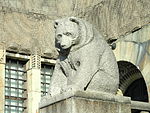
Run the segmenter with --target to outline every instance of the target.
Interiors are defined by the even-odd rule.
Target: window
[[[50,82],[54,68],[54,66],[52,65],[47,65],[43,64],[41,67],[41,90],[42,96],[46,95],[48,92],[49,87],[50,83]]]
[[[26,100],[25,95],[26,90],[25,88],[26,76],[26,72],[24,68],[24,66],[26,62],[21,61],[17,60],[8,59],[6,60],[5,75],[5,113],[23,113],[26,108],[24,104],[25,100]]]

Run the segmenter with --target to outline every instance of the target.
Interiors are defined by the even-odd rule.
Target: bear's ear
[[[79,25],[79,20],[75,17],[70,17],[69,20]]]
[[[58,21],[56,20],[54,23],[54,28],[56,29],[58,25]]]

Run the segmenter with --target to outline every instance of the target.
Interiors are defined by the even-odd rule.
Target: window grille
[[[41,69],[41,96],[43,96],[47,94],[48,93],[48,89],[49,89],[50,82],[54,68],[54,66],[52,65],[48,65],[42,64]]]
[[[25,93],[26,91],[25,85],[26,79],[26,72],[24,68],[24,66],[26,62],[20,61],[21,60],[6,59],[5,76],[5,113],[23,113],[26,108],[24,103],[26,99]]]

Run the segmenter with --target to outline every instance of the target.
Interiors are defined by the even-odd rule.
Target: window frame
[[[27,107],[26,108],[25,101],[27,98],[26,93],[27,95],[26,91],[27,93],[27,88],[25,88],[25,85],[27,81],[27,76],[26,78],[27,72],[24,66],[26,65],[27,61],[28,60],[23,60],[8,56],[6,56],[5,74],[5,113],[11,113],[17,111],[15,112],[22,113],[23,113]],[[15,86],[12,86],[12,81],[14,81]],[[16,75],[11,76],[13,71]],[[22,66],[22,67],[23,70],[18,69],[21,68],[18,66]],[[24,76],[20,80],[19,76]],[[13,69],[11,68],[13,66],[17,69]],[[20,83],[23,85],[22,87],[20,84]],[[13,89],[14,91],[12,94]],[[6,83],[7,81],[8,83],[8,84]],[[18,73],[20,72],[21,74]],[[8,95],[7,93],[8,90]],[[14,65],[15,63],[15,67]],[[14,109],[15,111],[13,111]],[[12,95],[13,94],[15,95]]]
[[[54,63],[43,63],[42,61],[41,68],[41,96],[45,96],[48,92],[49,87],[50,85],[51,77],[52,77],[55,65]],[[46,72],[46,70],[49,68],[50,70],[48,75]],[[49,84],[47,81],[46,77],[49,77]],[[42,80],[42,76],[44,80],[43,82]],[[48,68],[47,69],[47,67],[48,67]],[[43,71],[42,72],[42,70],[43,70]],[[43,87],[45,88],[42,88]],[[43,91],[43,89],[44,89],[44,90]]]

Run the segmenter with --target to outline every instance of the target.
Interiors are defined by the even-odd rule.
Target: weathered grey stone
[[[1,11],[0,14],[3,18],[0,24],[0,36],[1,34],[0,40],[0,44],[3,43],[4,43],[7,50],[20,53],[27,54],[32,54],[35,50],[35,48],[37,48],[41,51],[41,55],[43,56],[47,56],[52,58],[56,58],[56,52],[54,46],[54,39],[51,38],[51,33],[52,35],[54,30],[48,29],[53,27],[50,26],[53,26],[53,21],[48,19],[48,18],[43,15],[39,14],[30,13],[26,14],[13,12],[9,13],[8,12],[5,14],[3,16]]]
[[[130,98],[121,96],[116,96],[114,95],[101,92],[95,92],[81,91],[77,91],[75,92],[68,92],[58,95],[49,98],[49,101],[45,100],[48,103],[42,104],[40,106],[40,113],[131,113],[131,103]]]
[[[150,111],[150,103],[143,102],[139,101],[131,101],[131,108],[134,109],[139,110],[146,111]],[[142,113],[143,113],[143,112],[142,111]],[[148,113],[149,113],[150,112],[148,112]]]
[[[120,36],[124,36],[125,34],[134,32],[150,22],[150,11],[149,13],[150,5],[150,0],[133,0],[135,1],[127,0],[106,0],[108,1],[102,0],[63,0],[24,0],[21,1],[17,0],[0,0],[0,43],[5,42],[8,47],[7,50],[26,54],[30,54],[32,51],[32,47],[34,41],[36,40],[38,46],[41,50],[43,54],[41,55],[51,58],[55,58],[57,57],[52,38],[54,34],[52,31],[52,26],[50,25],[54,19],[62,17],[71,16],[75,16],[79,17],[84,18],[89,21],[98,28],[98,29],[105,38],[106,40],[110,38],[120,38]],[[10,47],[10,42],[15,43],[15,48]]]
[[[69,18],[60,19],[55,21],[56,35],[56,47],[59,53],[59,55],[52,78],[49,93],[52,96],[71,90],[75,90],[87,91],[89,90],[100,91],[109,93],[116,94],[118,88],[119,80],[118,68],[116,62],[113,52],[102,37],[92,25],[85,21],[78,18],[73,17],[69,17]]]
[[[114,38],[119,38],[120,35],[123,35],[127,33],[132,33],[130,32],[135,31],[140,28],[144,25],[148,24],[150,19],[150,13],[148,10],[150,7],[150,2],[149,0],[145,0],[141,1],[137,0],[132,1],[130,0],[105,0],[83,0],[85,1],[77,0],[61,0],[62,4],[61,5],[60,0],[56,0],[56,4],[58,7],[58,13],[60,17],[75,15],[75,16],[85,18],[98,28],[98,29],[105,37],[107,39],[111,37]],[[72,1],[72,4],[69,2]],[[67,3],[67,8],[66,6]]]

